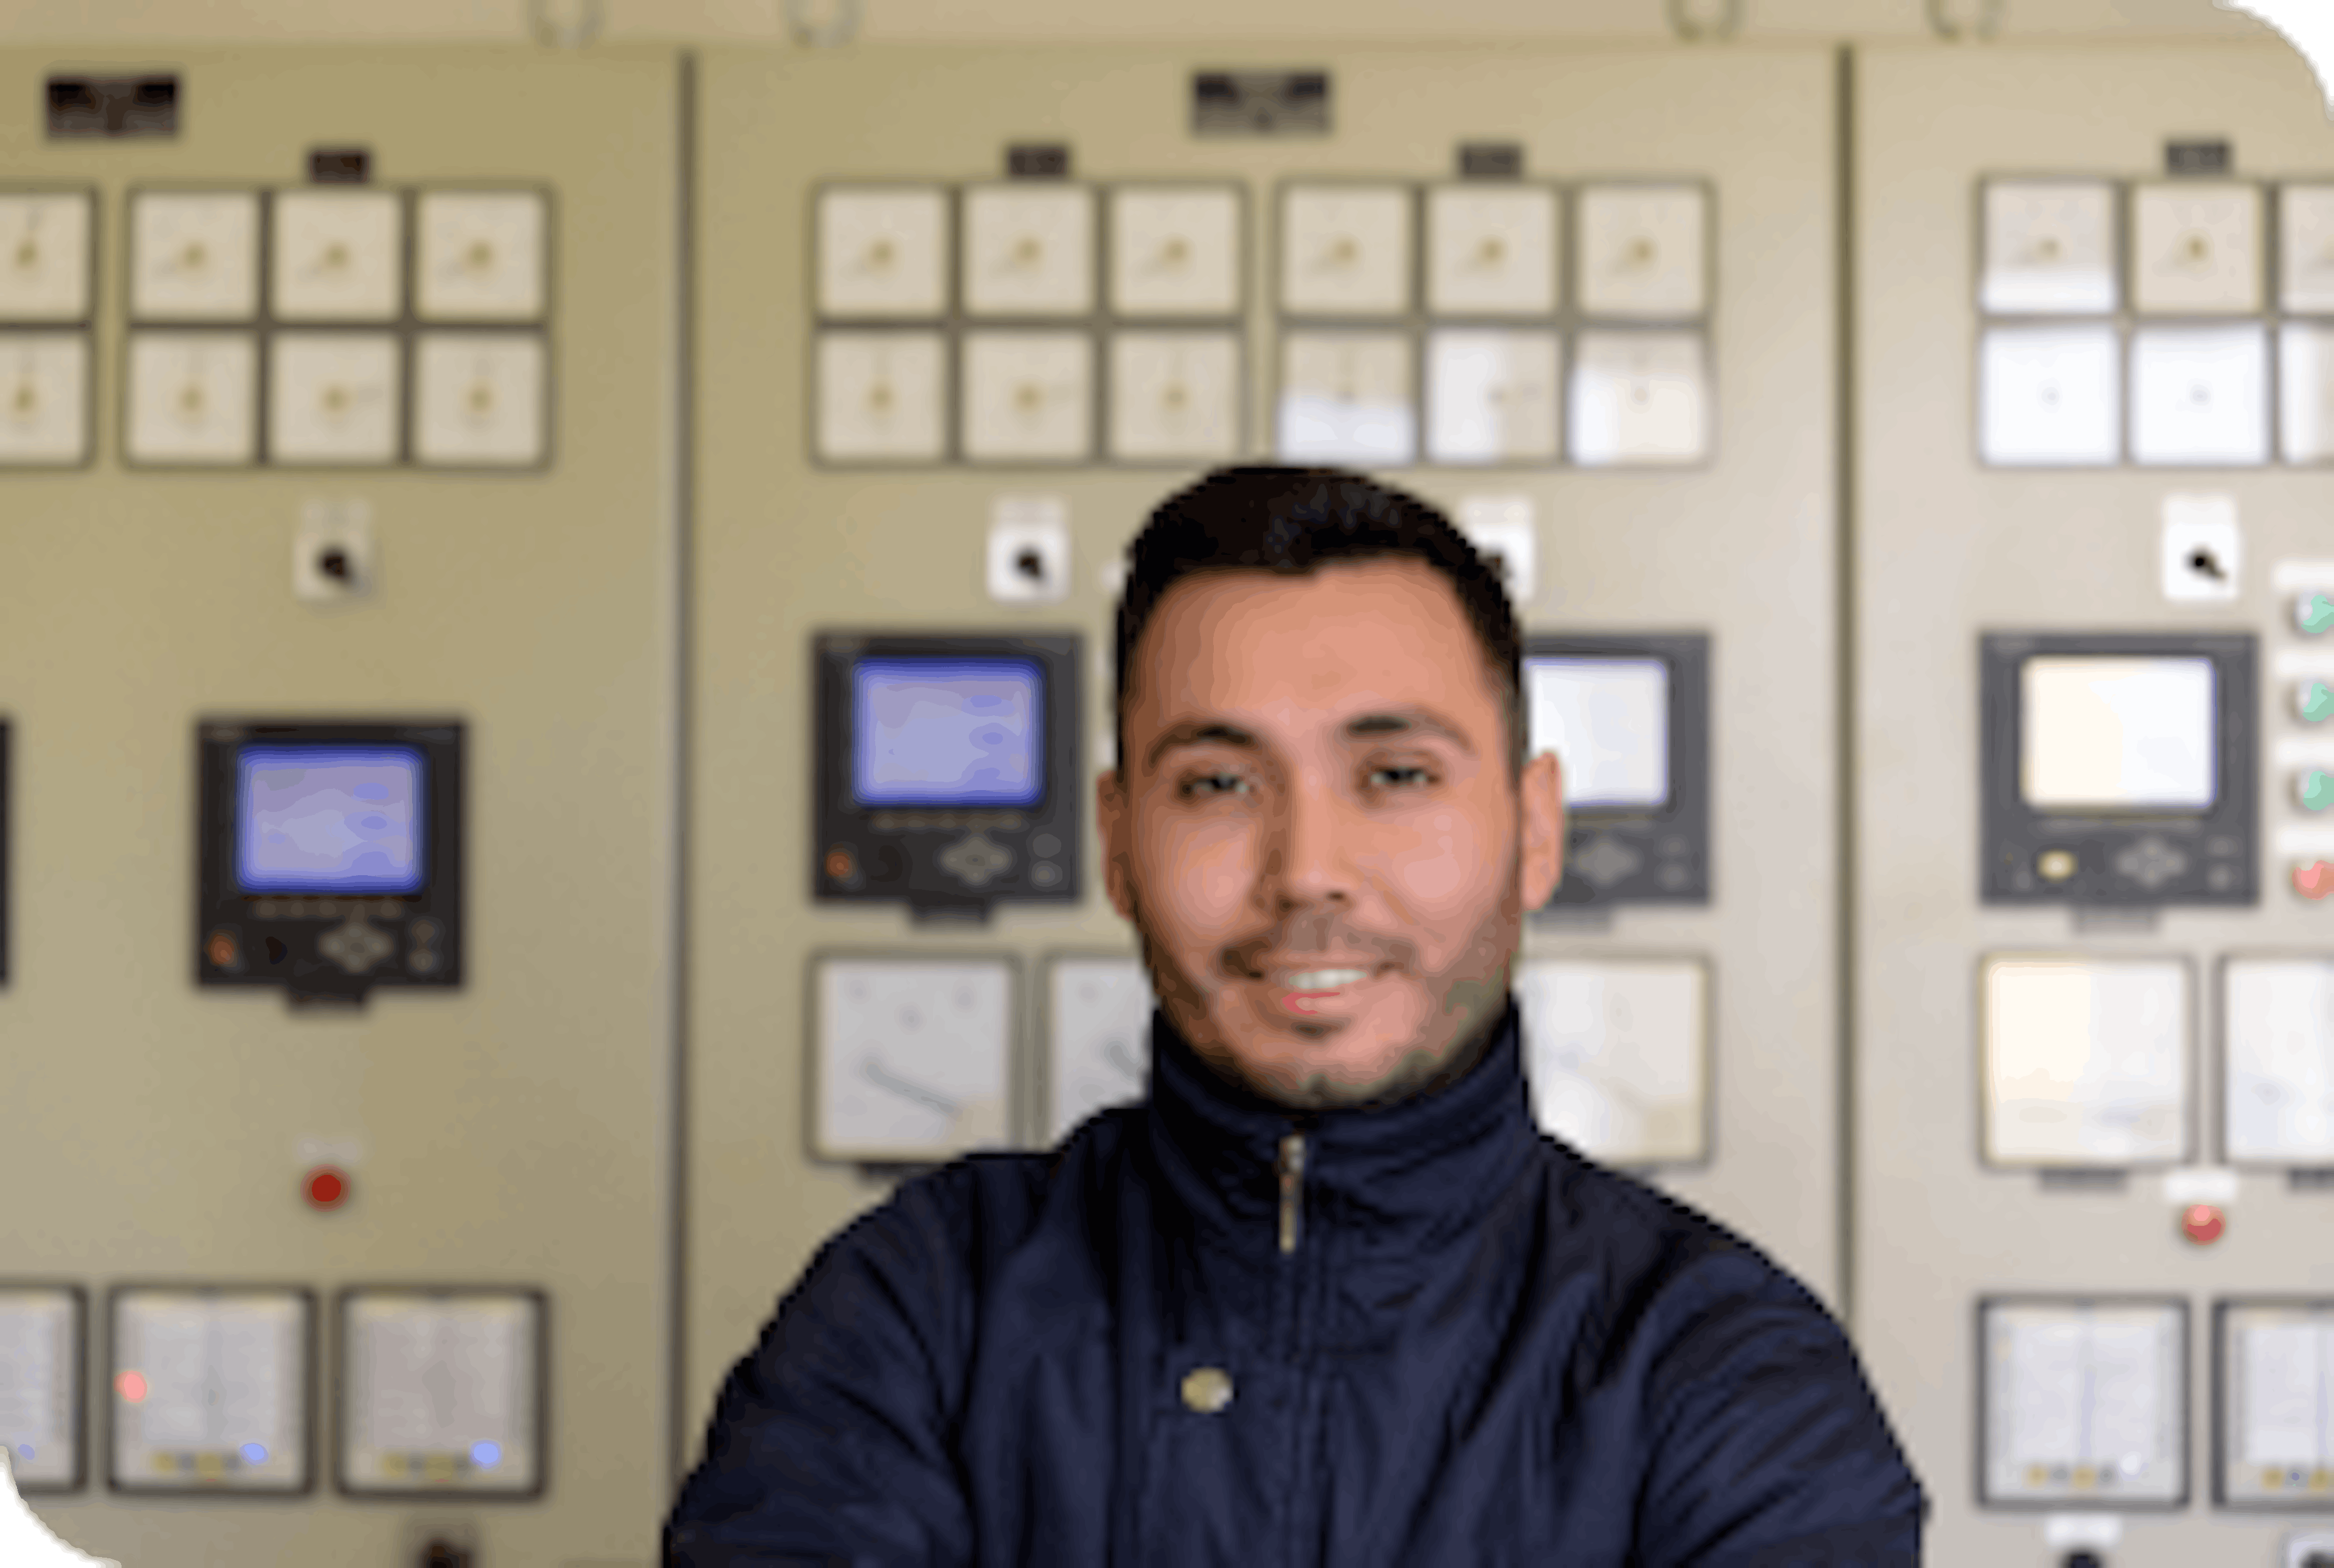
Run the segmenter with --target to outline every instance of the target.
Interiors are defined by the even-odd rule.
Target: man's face
[[[1503,702],[1481,646],[1450,582],[1423,561],[1394,559],[1326,563],[1307,576],[1250,571],[1205,572],[1177,582],[1160,601],[1133,651],[1119,769],[1098,781],[1106,885],[1116,909],[1138,927],[1155,991],[1171,1022],[1216,1071],[1294,1109],[1397,1101],[1462,1073],[1506,1001],[1507,974],[1525,911],[1545,902],[1560,879],[1564,814],[1555,755],[1535,758],[1518,790],[1510,776]]]

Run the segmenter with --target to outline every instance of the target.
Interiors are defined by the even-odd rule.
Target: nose
[[[1267,862],[1268,880],[1274,899],[1282,910],[1329,904],[1351,906],[1358,890],[1353,853],[1355,827],[1347,804],[1317,774],[1307,771],[1284,793]]]

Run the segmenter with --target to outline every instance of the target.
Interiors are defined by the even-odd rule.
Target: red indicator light
[[[2186,1207],[2181,1215],[2181,1230],[2189,1241],[2197,1245],[2208,1245],[2217,1240],[2223,1233],[2226,1223],[2224,1216],[2218,1207],[2209,1204],[2195,1204]]]
[[[144,1401],[148,1392],[148,1384],[140,1372],[133,1370],[122,1371],[117,1375],[116,1385],[119,1395],[124,1401],[135,1404]]]
[[[337,1206],[346,1198],[349,1181],[342,1172],[333,1167],[320,1167],[308,1174],[304,1184],[308,1201],[317,1208],[330,1208]]]

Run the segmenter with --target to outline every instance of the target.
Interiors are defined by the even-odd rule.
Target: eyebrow
[[[1339,733],[1346,740],[1361,740],[1385,735],[1436,736],[1449,742],[1471,758],[1476,755],[1475,747],[1458,726],[1430,708],[1403,707],[1362,714],[1347,721]],[[1163,754],[1172,748],[1214,742],[1242,749],[1260,749],[1259,738],[1251,732],[1222,720],[1193,719],[1171,726],[1154,741],[1145,757],[1146,770],[1155,765]]]

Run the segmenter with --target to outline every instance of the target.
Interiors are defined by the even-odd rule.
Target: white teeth
[[[1288,976],[1287,989],[1297,991],[1333,990],[1368,978],[1368,970],[1346,968],[1301,972]]]

